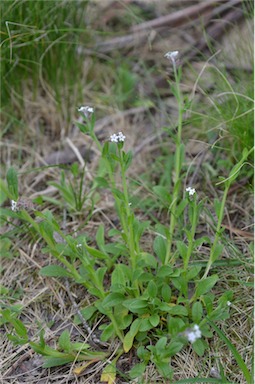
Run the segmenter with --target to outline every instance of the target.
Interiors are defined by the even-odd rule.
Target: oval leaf
[[[210,291],[214,285],[215,285],[219,278],[218,279],[218,275],[213,275],[211,276],[206,278],[200,281],[197,285],[196,291],[195,293],[195,297],[199,297],[206,293]]]
[[[50,265],[52,266],[47,266],[42,268],[39,273],[41,276],[56,277],[71,277],[71,274],[66,270],[62,267],[57,265]]]

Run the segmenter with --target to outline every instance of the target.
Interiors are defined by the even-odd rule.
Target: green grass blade
[[[199,378],[195,377],[197,378],[185,379],[172,383],[175,384],[179,384],[198,383],[219,383],[223,384],[222,379],[210,378]],[[224,384],[230,384],[230,382],[224,381]]]
[[[235,358],[237,363],[242,371],[245,378],[248,384],[252,384],[252,378],[247,366],[246,365],[241,356],[238,352],[234,346],[228,339],[220,329],[211,321],[207,318],[208,322],[217,333],[219,336],[226,344],[233,354]]]

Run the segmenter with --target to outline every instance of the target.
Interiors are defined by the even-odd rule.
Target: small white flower
[[[17,207],[17,202],[13,200],[11,200],[11,207],[12,211],[16,212],[18,210]]]
[[[126,137],[122,132],[117,133],[119,134],[112,134],[110,137],[110,141],[113,142],[117,143],[120,142],[124,142]]]
[[[220,374],[218,369],[216,367],[212,367],[210,371],[210,376],[214,378],[220,379],[222,378]]]
[[[227,306],[231,306],[233,304],[229,301],[227,301]]]
[[[82,107],[78,108],[78,112],[79,112],[83,113],[86,118],[88,118],[90,115],[91,114],[95,111],[94,110],[92,107],[86,106],[80,106]]]
[[[174,66],[176,64],[176,60],[179,54],[179,51],[171,51],[167,52],[164,56],[165,57],[169,60],[171,60]]]
[[[185,331],[185,335],[190,343],[194,343],[197,339],[201,338],[202,334],[198,325],[194,325],[193,329],[188,329]]]
[[[116,142],[117,144],[118,140],[118,135],[116,134],[112,134],[110,137],[111,142]]]
[[[118,135],[118,141],[120,142],[124,142],[126,137],[125,136],[122,132],[119,132]]]
[[[189,196],[193,196],[196,192],[195,188],[187,187],[186,190],[186,192],[190,193],[189,194]]]
[[[81,248],[82,246],[81,242],[80,244],[79,242],[76,246],[76,248]]]

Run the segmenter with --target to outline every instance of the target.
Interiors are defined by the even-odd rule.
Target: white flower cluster
[[[185,331],[185,335],[190,343],[194,343],[197,339],[201,338],[202,334],[200,330],[198,325],[194,325],[193,329],[188,329]]]
[[[18,210],[17,206],[17,202],[13,200],[11,200],[11,210],[15,212]]]
[[[190,193],[189,194],[189,196],[193,196],[196,192],[195,188],[187,187],[186,190],[186,192]]]
[[[92,107],[86,106],[80,106],[82,107],[78,108],[78,112],[80,112],[84,114],[85,118],[88,118],[90,115],[91,114],[95,111],[94,110]]]
[[[174,66],[176,63],[177,58],[179,54],[179,51],[171,51],[167,52],[164,56],[165,57],[169,60],[173,62],[172,63]]]
[[[126,137],[122,132],[117,133],[119,134],[112,134],[110,137],[110,141],[113,142],[117,143],[120,142],[124,142]]]

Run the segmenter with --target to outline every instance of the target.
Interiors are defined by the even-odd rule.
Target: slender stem
[[[180,190],[179,184],[180,174],[182,165],[181,144],[182,131],[183,113],[183,102],[180,89],[180,84],[179,77],[176,70],[176,66],[174,64],[174,73],[176,85],[176,96],[178,104],[178,129],[176,141],[175,174],[175,179],[174,184],[172,204],[170,208],[171,211],[170,216],[169,234],[167,244],[167,251],[165,259],[165,264],[168,264],[170,260],[172,244],[174,231],[176,223],[176,210],[179,193],[179,188]]]
[[[69,271],[73,276],[76,280],[79,280],[81,276],[80,275],[73,266],[72,264],[67,261],[65,257],[61,254],[60,255],[58,251],[52,250],[52,253],[56,258],[57,259],[66,266]]]
[[[111,321],[113,325],[115,332],[123,343],[124,339],[122,331],[119,328],[115,318],[111,311],[107,312],[107,315]]]
[[[230,183],[227,183],[225,188],[223,196],[219,214],[217,226],[216,231],[216,233],[213,244],[211,248],[210,254],[206,269],[202,279],[206,278],[212,265],[215,260],[214,254],[218,244],[220,237],[221,233],[220,233],[224,212],[227,196],[230,185]]]
[[[193,245],[196,228],[197,220],[197,210],[195,205],[192,214],[192,223],[191,232],[191,236],[189,240],[188,248],[186,258],[184,261],[184,268],[186,272],[189,262],[189,260],[191,256],[193,248]]]
[[[91,136],[91,137],[96,144],[100,152],[102,153],[102,147],[95,133],[94,132],[93,130],[90,134]]]
[[[121,173],[123,189],[123,192],[125,200],[126,222],[127,220],[126,230],[125,232],[127,239],[131,259],[132,269],[135,270],[136,266],[136,257],[134,239],[134,229],[132,224],[130,207],[129,204],[129,198],[127,185],[125,173],[125,169],[123,161],[123,154],[121,150],[119,148],[119,154],[121,161],[120,160],[121,168]]]

